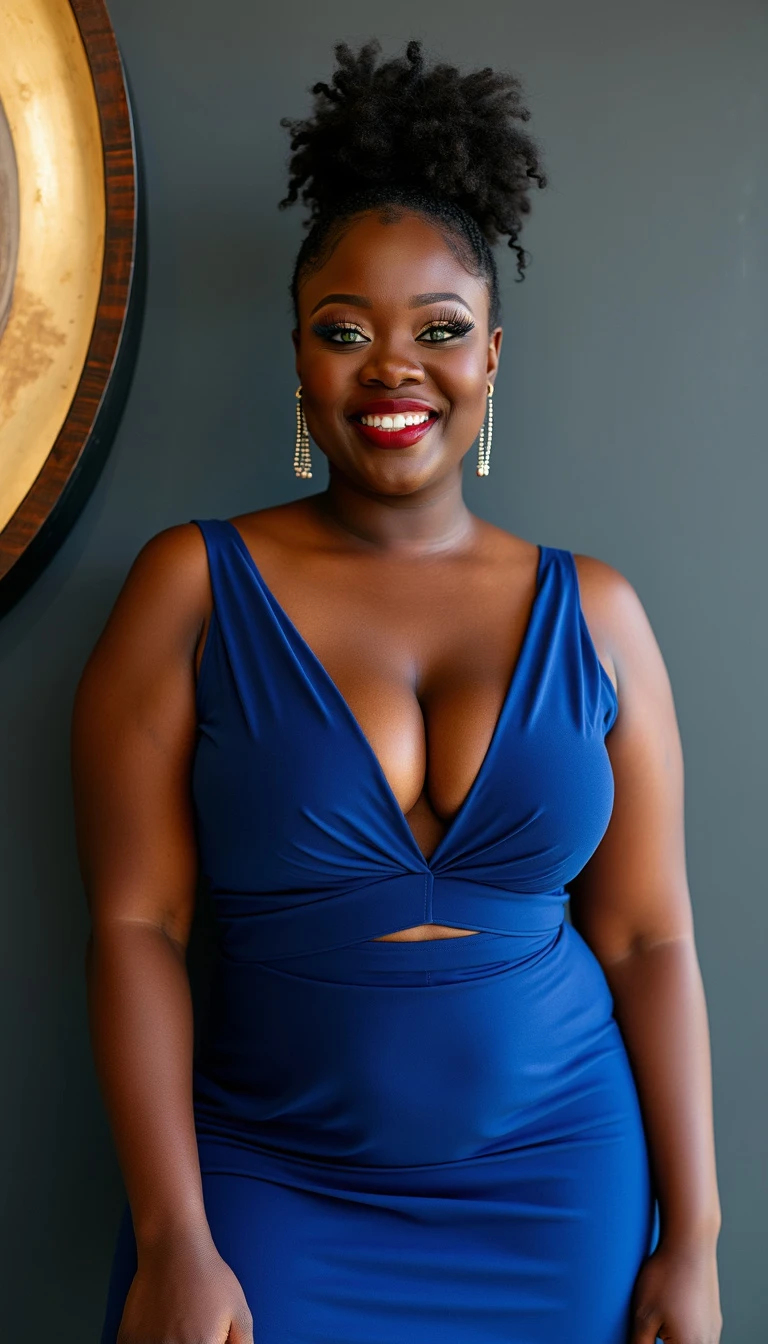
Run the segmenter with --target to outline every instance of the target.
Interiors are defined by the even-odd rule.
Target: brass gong
[[[125,72],[103,0],[4,0],[0,12],[0,612],[7,610],[33,582],[68,532],[94,485],[119,422],[134,364],[143,307],[145,275],[144,225],[138,149]]]

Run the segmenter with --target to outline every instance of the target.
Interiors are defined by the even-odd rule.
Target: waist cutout
[[[530,892],[485,883],[460,875],[424,872],[406,872],[299,891],[273,892],[212,890],[219,947],[228,960],[249,962],[270,960],[345,947],[428,922],[479,931],[476,937],[428,940],[430,946],[435,943],[472,944],[481,934],[528,935],[555,933],[563,922],[567,894],[563,885],[550,891]],[[405,945],[372,942],[372,953],[381,960],[387,953],[381,950]],[[470,955],[456,951],[451,956]]]

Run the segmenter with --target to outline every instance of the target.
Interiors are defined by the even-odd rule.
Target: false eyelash
[[[457,334],[463,334],[473,329],[475,323],[467,315],[463,309],[455,308],[440,310],[427,324],[423,330],[428,330],[435,326],[449,328]]]
[[[457,336],[465,334],[474,328],[474,321],[468,317],[464,310],[455,307],[451,309],[441,310],[428,322],[419,335],[434,328],[442,328],[447,329]],[[318,322],[311,325],[313,332],[322,338],[329,338],[339,330],[354,330],[363,334],[357,324],[346,321],[338,321],[329,323]]]
[[[313,332],[322,337],[327,337],[333,334],[339,330],[355,330],[363,334],[357,324],[341,321],[328,323],[317,322],[312,324],[312,328]]]

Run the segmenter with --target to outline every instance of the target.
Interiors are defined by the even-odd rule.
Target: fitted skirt
[[[658,1234],[646,1143],[635,1084],[603,971],[580,935],[566,922],[554,934],[475,934],[416,943],[361,941],[328,951],[253,963],[219,955],[213,977],[207,1031],[195,1061],[194,1108],[206,1211],[216,1247],[240,1280],[253,1316],[258,1344],[627,1344],[633,1283]],[[101,1344],[114,1344],[137,1259],[129,1208],[125,1207],[114,1254]]]

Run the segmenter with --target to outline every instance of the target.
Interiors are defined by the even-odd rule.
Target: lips
[[[405,398],[391,398],[367,402],[352,413],[352,418],[364,415],[392,415],[397,413],[420,412],[430,412],[437,413],[434,407],[430,404],[420,400]]]
[[[428,432],[439,417],[439,412],[427,402],[406,398],[389,398],[368,402],[349,417],[360,435],[377,447],[388,448],[406,448],[417,442]],[[360,416],[390,416],[409,413],[428,413],[430,418],[422,423],[398,429],[384,429],[361,424]]]

